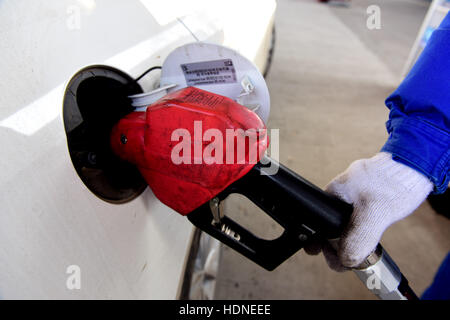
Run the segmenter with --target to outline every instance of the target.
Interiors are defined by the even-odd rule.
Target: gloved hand
[[[305,247],[305,251],[310,254],[317,254],[322,250],[328,264],[333,270],[342,271],[348,268],[357,266],[373,251],[380,240],[384,231],[392,224],[410,215],[426,198],[433,188],[433,184],[426,176],[411,168],[392,159],[392,154],[382,152],[369,159],[363,159],[353,162],[346,171],[339,175],[327,185],[326,190],[347,202],[353,204],[354,209],[348,225],[338,244],[337,252],[329,243],[314,243]]]

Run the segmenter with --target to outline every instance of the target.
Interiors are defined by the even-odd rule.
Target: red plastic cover
[[[122,119],[113,129],[111,135],[111,145],[114,152],[120,157],[136,165],[158,199],[182,215],[186,215],[204,203],[212,199],[229,185],[243,176],[260,160],[268,145],[268,139],[264,123],[254,112],[226,97],[192,87],[188,87],[168,95],[148,107],[145,112],[133,112]]]

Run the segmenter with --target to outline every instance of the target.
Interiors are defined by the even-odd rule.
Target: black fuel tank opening
[[[124,116],[133,111],[128,96],[133,94],[142,93],[142,89],[130,76],[119,70],[106,66],[92,66],[84,69],[75,74],[66,88],[63,105],[63,115],[65,128],[70,156],[77,173],[88,189],[101,199],[113,203],[124,203],[130,201],[142,193],[147,185],[137,169],[130,164],[121,160],[115,156],[110,148],[110,133],[113,126]]]

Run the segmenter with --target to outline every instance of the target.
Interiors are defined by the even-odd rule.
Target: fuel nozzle
[[[265,152],[268,142],[264,123],[254,112],[226,97],[193,87],[188,87],[169,94],[148,107],[145,112],[133,112],[121,119],[111,132],[111,148],[119,157],[136,165],[158,199],[182,215],[186,215],[213,198],[228,186],[248,173]]]
[[[135,96],[136,104],[140,106],[145,101],[153,101],[148,107],[132,112],[119,121],[111,132],[111,148],[116,155],[136,166],[159,200],[180,214],[186,217],[197,227],[267,270],[273,270],[303,247],[309,241],[320,241],[339,238],[347,225],[353,209],[351,205],[325,192],[286,167],[264,155],[269,143],[265,123],[268,118],[270,104],[266,84],[256,67],[237,53],[217,45],[196,43],[180,47],[168,56],[162,68],[161,91]],[[260,239],[221,210],[220,204],[232,193],[242,194],[275,220],[285,230],[278,238],[271,240]],[[397,289],[404,296],[393,294],[388,297],[406,297],[409,291],[405,289],[403,277],[399,277],[386,253],[371,265],[355,271],[362,280],[369,275],[374,266],[380,266],[391,272],[385,278],[386,290]],[[153,102],[165,89],[169,93]]]

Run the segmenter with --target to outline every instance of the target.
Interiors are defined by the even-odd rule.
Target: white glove
[[[330,245],[325,243],[320,246],[330,267],[335,270],[340,271],[359,265],[376,247],[380,240],[384,231],[392,224],[408,216],[424,201],[433,188],[433,184],[426,176],[407,166],[393,160],[391,154],[382,152],[369,159],[363,159],[353,162],[348,169],[329,183],[325,190],[354,205],[354,210],[345,231],[338,244],[337,253]],[[318,243],[305,248],[308,254],[317,254],[319,250]]]

